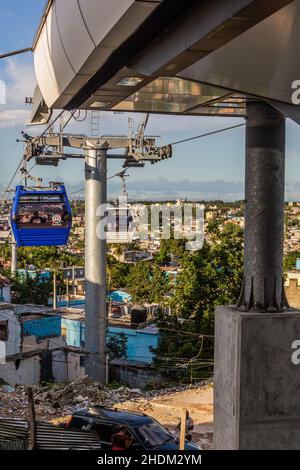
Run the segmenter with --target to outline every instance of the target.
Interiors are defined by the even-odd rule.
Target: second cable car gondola
[[[107,243],[111,244],[115,244],[130,243],[133,241],[134,231],[134,220],[132,211],[129,207],[125,206],[121,206],[117,207],[109,206],[107,212],[107,222],[106,237]]]
[[[0,243],[4,243],[8,241],[11,232],[10,227],[9,217],[0,215]]]
[[[11,212],[11,226],[17,246],[62,246],[67,244],[72,222],[72,215],[70,206],[64,184],[58,183],[48,188],[32,188],[21,186],[17,186]]]

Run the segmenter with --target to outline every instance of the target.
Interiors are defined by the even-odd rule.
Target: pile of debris
[[[78,409],[94,404],[110,407],[126,402],[136,402],[141,401],[141,408],[143,408],[144,401],[153,397],[175,393],[185,389],[190,389],[191,386],[179,386],[168,389],[143,392],[138,389],[131,389],[124,386],[116,389],[106,388],[86,377],[78,381],[66,384],[54,384],[36,385],[32,387],[36,414],[37,417],[45,420],[52,420],[56,417],[68,416]],[[27,387],[19,385],[15,387],[4,385],[0,387],[0,416],[11,416],[18,417],[25,416],[27,412]],[[200,384],[191,387],[196,389]]]
[[[57,416],[69,415],[77,409],[85,407],[92,404],[96,404],[111,407],[116,403],[142,396],[141,390],[132,390],[125,387],[121,387],[116,390],[112,390],[99,385],[86,377],[79,381],[66,384],[54,384],[36,385],[32,387],[33,392],[36,416],[45,419],[50,419]],[[0,387],[0,416],[24,416],[27,412],[27,387],[19,385],[15,387],[5,385]]]
[[[203,449],[212,449],[213,393],[212,382],[202,382],[191,386],[181,385],[165,389],[143,392],[138,389],[130,389],[124,386],[114,389],[101,386],[86,377],[79,381],[66,384],[53,384],[37,385],[32,387],[36,417],[40,421],[48,421],[54,424],[58,424],[67,421],[69,416],[76,410],[95,404],[120,409],[142,412],[153,417],[170,430],[175,430],[179,421],[182,407],[188,409],[195,425],[193,439]],[[28,410],[27,387],[21,385],[14,387],[7,385],[0,385],[0,417],[20,417],[27,418]]]

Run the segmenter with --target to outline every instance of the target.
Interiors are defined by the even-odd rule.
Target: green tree
[[[30,265],[34,265],[37,269],[52,268],[57,268],[71,266],[82,266],[83,261],[81,256],[70,253],[64,249],[64,251],[58,247],[52,246],[54,247],[23,247],[18,249],[18,264],[20,268],[25,268]]]
[[[171,316],[159,315],[157,324],[161,329],[162,338],[158,350],[157,366],[179,379],[186,380],[191,380],[191,376],[201,378],[212,373],[214,321],[215,310],[216,306],[224,304],[235,304],[241,291],[243,268],[243,233],[241,229],[232,224],[228,224],[219,236],[218,243],[212,245],[205,243],[202,249],[195,252],[186,253],[181,262],[181,271],[177,278],[169,303],[173,312]]]
[[[284,258],[284,270],[295,270],[296,268],[296,261],[299,257],[300,260],[300,252],[294,251],[286,254]]]
[[[48,300],[52,293],[53,289],[53,284],[52,279],[39,281],[32,279],[27,276],[23,281],[19,278],[14,279],[12,287],[12,299],[13,303],[18,304],[30,304],[32,303],[40,305],[48,305]]]
[[[199,327],[208,326],[212,332],[215,307],[221,304],[230,304],[235,303],[238,297],[241,287],[243,268],[243,233],[241,229],[232,224],[228,224],[220,236],[219,243],[212,246],[205,243],[202,249],[193,253],[187,254],[182,263],[182,271],[179,275],[171,301],[171,307],[176,314],[185,318],[194,317]]]
[[[149,303],[155,303],[160,304],[164,302],[165,296],[169,289],[169,284],[168,279],[163,271],[159,267],[158,265],[154,265],[151,270],[150,278],[149,293]]]
[[[54,272],[51,272],[49,278],[43,278],[39,276],[39,272],[37,272],[37,276],[35,278],[31,278],[28,274],[20,275],[20,274],[13,278],[11,278],[12,282],[12,302],[18,304],[29,304],[48,305],[49,298],[53,296],[53,276]],[[62,295],[66,293],[66,285],[64,277],[61,272],[57,271],[56,274],[56,280],[57,294]]]
[[[129,274],[130,270],[130,268],[128,264],[118,262],[114,262],[116,263],[111,264],[109,270],[110,270],[109,274],[110,282],[110,289],[114,289],[125,288],[127,284],[127,278]]]
[[[139,262],[131,267],[129,274],[127,278],[127,288],[132,296],[134,302],[144,303],[149,301],[151,294],[151,285],[150,287],[151,279],[151,268],[149,262]]]
[[[127,351],[127,336],[123,333],[118,333],[114,335],[109,335],[106,344],[110,360],[119,358],[123,358],[126,357]]]
[[[184,255],[185,251],[185,240],[183,239],[174,239],[172,234],[171,233],[171,238],[166,240],[164,239],[161,240],[160,248],[160,252],[156,258],[156,262],[161,265],[165,264],[171,260],[172,256],[175,256],[179,258],[179,259]]]
[[[131,267],[127,280],[127,288],[132,296],[134,302],[143,303],[147,302],[150,303],[162,303],[169,289],[169,282],[165,275],[161,270],[159,266],[155,264],[153,265],[149,262],[143,261],[145,262],[140,262]]]
[[[169,240],[161,240],[160,247],[160,251],[156,258],[156,262],[162,265],[166,264],[171,259],[170,256],[170,247]]]

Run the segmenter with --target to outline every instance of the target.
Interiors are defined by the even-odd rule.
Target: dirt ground
[[[181,409],[186,408],[189,412],[194,422],[193,442],[197,443],[204,449],[211,449],[213,436],[213,385],[207,385],[197,388],[189,389],[177,392],[167,393],[162,392],[160,396],[146,399],[142,398],[134,401],[130,400],[116,405],[117,408],[143,412],[155,418],[162,424],[170,429],[174,429],[177,425],[180,419]]]

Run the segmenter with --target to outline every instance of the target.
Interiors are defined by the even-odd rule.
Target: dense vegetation
[[[176,380],[191,381],[211,376],[213,367],[213,344],[215,307],[222,304],[235,304],[241,289],[243,266],[243,233],[240,228],[230,223],[220,229],[221,218],[209,222],[208,227],[211,243],[205,243],[201,250],[194,252],[185,251],[184,240],[162,240],[160,251],[152,262],[145,261],[130,265],[118,261],[115,256],[108,255],[108,290],[123,288],[131,294],[135,303],[158,303],[162,308],[158,311],[156,322],[161,332],[161,340],[157,352],[156,366],[163,373]],[[18,250],[19,267],[24,268],[32,264],[38,269],[49,268],[58,272],[61,266],[83,265],[83,258],[54,247],[43,248],[23,248]],[[46,304],[53,290],[52,276],[48,281],[37,282],[27,277],[22,279],[18,278],[13,280],[13,301],[17,303],[29,303]],[[171,282],[160,268],[172,261],[178,262],[179,272],[175,282]],[[110,347],[113,357],[122,357],[126,348],[125,340],[121,338],[119,342],[112,341]],[[292,252],[285,256],[285,269],[294,269],[296,259],[300,257],[300,253]],[[58,275],[58,290],[64,294],[64,280]],[[3,251],[5,259],[10,258],[10,249],[5,245]],[[115,246],[114,255],[118,255],[123,251],[123,246]],[[165,315],[168,307],[172,315]],[[132,244],[131,249],[137,248]]]
[[[18,266],[21,270],[27,268],[31,265],[35,266],[38,269],[50,269],[73,266],[82,266],[83,262],[82,256],[73,254],[69,252],[64,248],[54,247],[22,247],[18,249]],[[11,247],[6,243],[2,248],[3,255],[5,262],[11,259]]]

